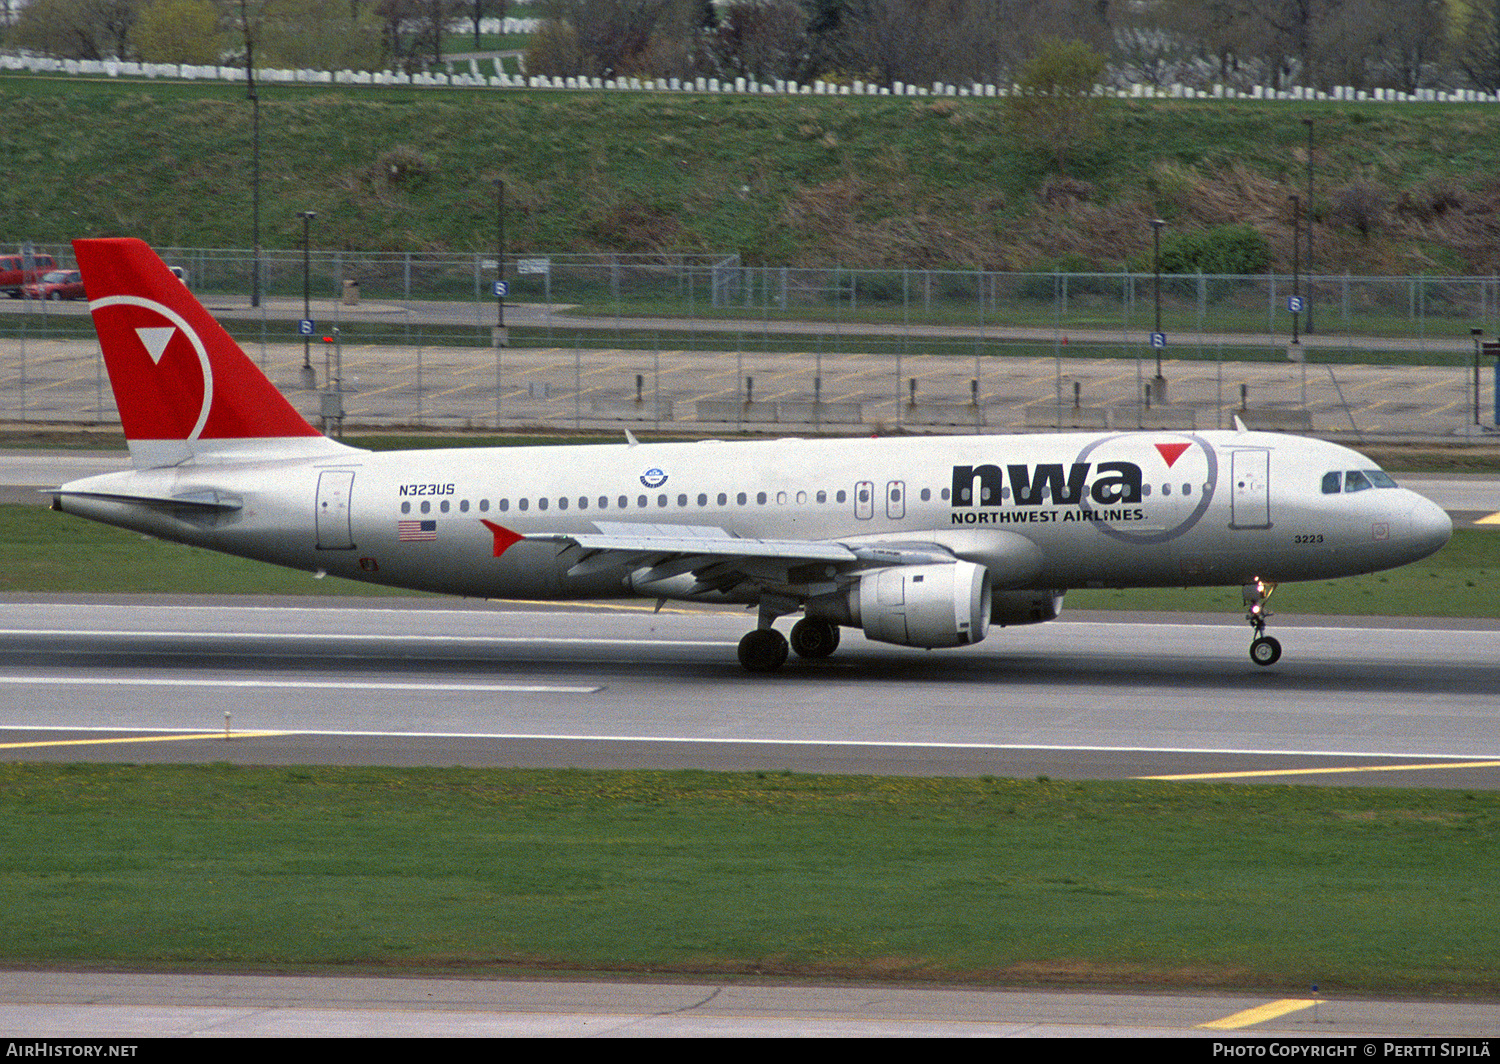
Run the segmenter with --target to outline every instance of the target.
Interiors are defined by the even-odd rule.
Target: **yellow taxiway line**
[[[1310,775],[1336,774],[1483,767],[1500,767],[1500,761],[1466,761],[1401,765],[1364,766],[1273,770],[1239,771],[1138,777],[1145,780],[1170,781]]]
[[[282,731],[235,731],[228,734],[220,732],[162,736],[148,736],[70,740],[49,740],[0,744],[0,749],[13,749],[125,743],[188,741],[252,737],[277,736],[294,733]]]
[[[1221,1019],[1198,1025],[1198,1029],[1232,1030],[1254,1025],[1293,1012],[1309,1008],[1322,1003],[1321,999],[1284,999],[1237,1013]]]

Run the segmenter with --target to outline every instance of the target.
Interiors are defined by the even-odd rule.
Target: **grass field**
[[[1317,122],[1318,270],[1333,274],[1492,273],[1493,248],[1484,228],[1491,206],[1483,178],[1500,164],[1500,114],[1484,106],[1160,101],[1116,101],[1105,108],[1100,138],[1075,156],[1061,200],[1048,146],[1018,144],[1002,100],[829,97],[729,97],[664,93],[616,94],[277,85],[261,86],[263,246],[300,247],[299,211],[316,211],[318,249],[487,251],[495,231],[494,179],[507,180],[507,240],[520,250],[739,253],[747,265],[1034,269],[1067,259],[1106,271],[1150,261],[1150,218],[1163,217],[1171,233],[1247,221],[1268,232],[1277,269],[1290,272],[1288,194],[1305,186],[1305,117]],[[57,242],[79,236],[128,233],[162,246],[249,248],[251,111],[240,85],[5,76],[0,78],[0,156],[10,161],[12,178],[0,191],[0,239]],[[1361,233],[1335,210],[1336,191],[1356,179],[1379,186],[1387,206]]]
[[[825,976],[878,979],[1303,989],[1473,995],[1500,994],[1500,927],[1491,917],[1500,895],[1492,873],[1500,857],[1500,796],[1487,793],[987,779],[944,780],[745,773],[98,766],[0,764],[0,957],[10,963],[100,963],[168,967],[490,973],[541,970]]]

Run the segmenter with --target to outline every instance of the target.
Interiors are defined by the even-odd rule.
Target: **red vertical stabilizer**
[[[170,465],[210,455],[219,460],[297,457],[346,449],[323,436],[299,414],[162,260],[143,242],[134,238],[78,239],[73,244],[125,434],[137,466]]]

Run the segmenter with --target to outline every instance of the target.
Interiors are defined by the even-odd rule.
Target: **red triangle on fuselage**
[[[1172,467],[1177,459],[1189,448],[1190,444],[1186,443],[1157,443],[1155,446],[1167,464],[1168,468]]]

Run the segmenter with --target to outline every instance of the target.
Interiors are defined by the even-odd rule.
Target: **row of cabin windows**
[[[585,496],[573,500],[565,496],[555,500],[555,509],[565,511],[571,508],[608,510],[611,506],[610,497],[600,495],[595,501]],[[659,509],[671,507],[673,501],[670,495],[664,493],[654,496],[654,506]],[[653,503],[652,497],[642,494],[635,498],[635,509],[649,509]],[[614,500],[614,508],[624,510],[631,508],[631,498],[621,494]],[[554,501],[542,496],[534,501],[537,511],[546,511],[553,506]],[[688,508],[694,500],[688,494],[678,494],[675,499],[677,508]],[[494,509],[501,513],[510,511],[512,501],[504,498],[494,502]],[[757,492],[754,497],[755,505],[767,505],[772,501],[768,492]],[[751,496],[741,491],[735,495],[735,504],[741,506],[750,505]],[[523,512],[531,509],[532,499],[522,498],[515,501],[516,509]],[[840,490],[833,493],[833,501],[839,505],[848,501],[848,491]],[[729,506],[729,494],[720,491],[714,498],[717,506]],[[698,507],[710,506],[710,494],[698,493],[695,500]],[[818,504],[828,504],[828,491],[818,491],[812,495]],[[450,513],[453,507],[451,500],[442,500],[437,507],[439,513]],[[483,499],[476,504],[478,512],[485,513],[491,510],[491,500]],[[470,513],[470,501],[461,499],[457,504],[458,513]],[[798,505],[808,504],[809,492],[797,492],[795,498]],[[432,512],[432,501],[424,500],[419,505],[418,510],[424,514]],[[789,493],[779,492],[775,501],[779,506],[789,502]],[[403,515],[412,511],[411,501],[403,501],[401,508]],[[930,498],[930,490],[923,490],[923,498]]]
[[[650,509],[654,500],[643,493],[635,498],[635,509]],[[673,499],[662,492],[654,497],[655,508],[670,508]],[[619,495],[614,502],[615,509],[626,510],[631,508],[630,496]],[[597,510],[608,510],[612,504],[608,496],[599,496],[592,504]],[[567,496],[554,500],[558,511],[567,511],[575,505]],[[677,508],[688,508],[693,500],[688,494],[679,493],[675,500]],[[551,500],[542,496],[534,501],[537,511],[546,511],[553,505]],[[511,500],[502,498],[494,503],[494,509],[503,513],[511,510]],[[735,506],[750,505],[750,495],[744,491],[735,494]],[[768,505],[771,501],[770,495],[763,491],[755,494],[754,505]],[[890,502],[901,502],[902,489],[893,485],[888,490]],[[729,494],[721,492],[713,497],[716,505],[722,507],[729,506]],[[516,509],[526,513],[531,507],[532,499],[522,498],[515,502]],[[590,510],[590,497],[582,496],[576,499],[576,510]],[[710,506],[710,494],[698,493],[695,502],[699,508]],[[833,493],[833,502],[841,505],[848,501],[848,492],[839,490]],[[820,490],[812,495],[817,504],[828,504],[829,492]],[[922,488],[918,494],[921,502],[930,502],[933,496],[932,488]],[[479,513],[488,513],[491,508],[491,500],[481,499],[476,506]],[[449,499],[438,502],[438,513],[450,513],[453,505]],[[1183,482],[1178,493],[1183,496],[1192,496],[1194,488],[1190,482]],[[775,499],[776,505],[786,505],[790,500],[788,492],[778,492]],[[1165,498],[1174,495],[1174,485],[1165,482],[1161,487],[1161,493]],[[458,513],[470,513],[470,500],[460,500],[457,504]],[[807,505],[809,492],[796,492],[796,505]],[[420,514],[432,513],[432,501],[424,500],[419,505]],[[858,493],[860,503],[870,502],[868,489],[861,488]],[[1002,487],[1000,494],[1002,500],[1009,500],[1013,494],[1009,487]],[[950,489],[944,487],[937,495],[945,503],[950,497]],[[412,509],[411,501],[402,501],[401,512],[408,515]],[[1142,484],[1142,494],[1149,497],[1152,493],[1152,484]],[[987,490],[981,496],[981,505],[992,504]],[[1377,471],[1369,475],[1390,479]],[[1324,491],[1329,493],[1328,480],[1325,476]],[[1351,486],[1345,490],[1362,490]]]

